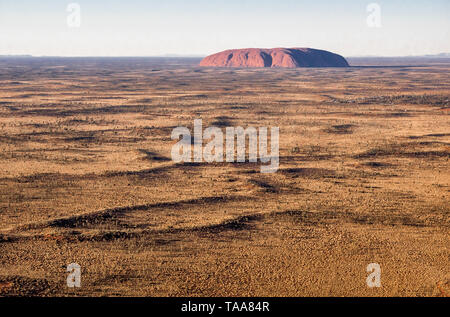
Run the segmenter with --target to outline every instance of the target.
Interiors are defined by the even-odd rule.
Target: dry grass
[[[449,293],[449,205],[450,177],[449,64],[417,67],[393,67],[283,70],[277,69],[204,69],[193,66],[192,61],[134,60],[47,60],[41,62],[0,60],[0,295],[59,295],[210,296],[445,296]],[[171,130],[179,125],[191,127],[195,118],[203,118],[203,126],[280,126],[280,170],[275,174],[259,174],[259,163],[174,164],[170,159]],[[65,286],[67,263],[78,262],[82,268],[82,288],[73,290]],[[366,285],[366,266],[374,261],[382,266],[382,288],[370,290]]]

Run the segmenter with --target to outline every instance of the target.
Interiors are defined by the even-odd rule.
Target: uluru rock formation
[[[345,58],[337,54],[322,50],[307,48],[281,48],[267,49],[249,48],[247,49],[238,49],[228,50],[205,57],[200,63],[200,66],[227,67],[261,67],[286,68],[309,67],[350,67]]]

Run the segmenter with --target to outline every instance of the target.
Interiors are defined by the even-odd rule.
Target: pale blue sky
[[[204,55],[230,48],[259,47],[311,47],[329,50],[347,56],[369,55],[394,56],[433,54],[450,51],[450,0],[420,0],[362,1],[358,0],[322,1],[280,0],[276,1],[258,0],[230,0],[226,1],[206,0],[161,0],[157,1],[147,0],[105,1],[97,0],[46,0],[40,1],[0,0],[0,54],[23,54],[61,56],[155,56],[168,54],[189,55]],[[365,9],[370,2],[377,2],[381,8],[381,28],[369,28],[365,20],[369,14]],[[68,14],[66,7],[72,1],[81,5],[81,27],[69,28],[66,21]]]

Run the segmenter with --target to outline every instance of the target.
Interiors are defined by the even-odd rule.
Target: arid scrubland
[[[196,67],[196,59],[4,59],[0,60],[0,295],[71,296],[448,296],[450,292],[449,228],[450,166],[450,63],[407,66],[292,69],[218,69]],[[280,127],[280,168],[276,174],[260,174],[260,163],[173,163],[171,159],[171,131],[178,126],[192,127],[194,119],[202,119],[205,127]],[[82,287],[73,289],[66,286],[66,266],[77,262],[82,268]],[[371,263],[379,263],[382,271],[380,288],[368,288],[366,266]]]

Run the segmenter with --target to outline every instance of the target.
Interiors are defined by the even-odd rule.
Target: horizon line
[[[10,57],[11,58],[77,58],[203,58],[208,56],[212,54],[203,55],[191,54],[181,55],[175,54],[153,55],[116,55],[112,56],[102,55],[44,55],[22,54],[0,54],[0,58]],[[342,56],[346,58],[420,58],[450,58],[450,53],[444,52],[442,53],[433,54],[415,55],[364,55]]]

